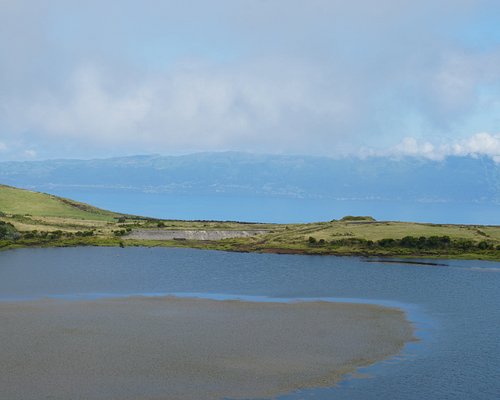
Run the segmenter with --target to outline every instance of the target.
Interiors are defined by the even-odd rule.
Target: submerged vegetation
[[[303,224],[262,224],[225,221],[192,221],[162,220],[115,213],[70,200],[0,185],[0,249],[27,247],[98,246],[168,246],[248,252],[263,252],[303,254],[455,258],[466,258],[500,260],[500,226],[458,225],[379,221],[369,216],[349,216],[334,221]],[[153,231],[157,232],[168,231],[246,231],[250,236],[216,240],[197,240],[178,238],[161,240],[139,239],[129,237],[130,232]]]

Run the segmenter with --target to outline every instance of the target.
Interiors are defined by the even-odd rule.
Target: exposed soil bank
[[[153,240],[172,240],[176,239],[197,240],[218,240],[231,238],[248,237],[269,232],[266,230],[167,230],[160,229],[156,230],[134,230],[123,238],[130,239]]]
[[[398,353],[406,342],[412,340],[412,327],[402,311],[373,305],[347,304],[319,302],[290,304],[203,300],[164,297],[160,298],[126,298],[90,301],[45,300],[16,303],[0,303],[0,339],[1,347],[0,380],[0,398],[12,400],[38,400],[42,398],[95,400],[180,399],[262,398],[289,392],[302,387],[332,386],[346,373]]]

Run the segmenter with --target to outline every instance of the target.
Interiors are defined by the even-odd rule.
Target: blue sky
[[[500,1],[462,0],[421,1],[389,0],[370,1],[302,0],[126,1],[0,0],[0,160],[12,160],[75,157],[85,158],[144,153],[181,154],[200,151],[246,151],[263,153],[304,154],[335,156],[415,156],[440,159],[449,155],[483,154],[500,161]]]

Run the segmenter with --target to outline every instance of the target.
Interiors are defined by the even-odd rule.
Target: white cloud
[[[8,148],[6,144],[2,142],[0,142],[0,152],[6,151]]]
[[[492,158],[495,162],[500,163],[500,134],[492,134],[485,132],[475,134],[468,138],[454,141],[449,143],[434,144],[428,141],[420,141],[412,137],[408,137],[398,144],[385,151],[371,152],[371,155],[394,156],[401,157],[406,156],[427,158],[434,160],[442,160],[449,156],[474,156],[472,157],[484,156]]]
[[[127,134],[133,133],[140,134],[136,125],[144,119],[148,111],[149,103],[147,88],[137,88],[118,95],[114,95],[106,90],[99,74],[91,68],[82,68],[76,71],[69,83],[70,89],[64,96],[49,92],[43,93],[26,107],[25,111],[29,129],[37,130],[44,136],[59,136],[72,138],[96,140],[100,142],[110,142],[114,140],[126,139]]]
[[[37,156],[37,152],[35,150],[29,149],[27,151],[26,149],[23,153],[24,158],[28,158],[28,159],[32,158],[36,158]]]
[[[238,69],[205,68],[193,65],[151,78],[128,82],[117,81],[93,67],[80,68],[70,79],[64,94],[44,92],[10,114],[16,118],[23,116],[24,130],[30,130],[35,138],[46,138],[79,142],[85,145],[110,146],[167,152],[183,150],[193,151],[208,150],[301,151],[304,143],[312,139],[308,150],[316,147],[321,150],[320,136],[330,124],[341,124],[351,118],[355,108],[359,105],[346,88],[339,85],[337,95],[332,97],[328,89],[335,83],[335,79],[328,79],[325,72],[306,64],[296,64],[283,71],[282,65],[269,62],[264,65],[257,63]],[[329,146],[342,134],[331,131],[326,139]]]
[[[386,147],[402,140],[401,132],[413,137],[448,136],[463,137],[469,132],[497,130],[500,107],[500,46],[488,29],[499,29],[482,16],[498,14],[500,3],[480,0],[445,0],[439,1],[381,0],[374,6],[365,0],[257,1],[222,0],[186,2],[151,0],[140,2],[53,0],[0,0],[0,54],[9,54],[0,61],[0,140],[9,144],[10,154],[22,154],[24,148],[36,148],[39,157],[86,157],[153,152],[166,154],[198,151],[241,150],[272,153],[299,153],[337,156],[356,153],[360,147]],[[394,147],[393,152],[442,158],[441,144],[409,139]],[[465,38],[471,31],[478,35],[474,44]],[[456,146],[469,146],[456,139]]]

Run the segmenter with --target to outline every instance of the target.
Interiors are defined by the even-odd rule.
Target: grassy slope
[[[269,229],[268,234],[247,238],[241,238],[207,242],[197,241],[158,241],[132,240],[114,234],[129,229],[158,229],[158,220],[127,216],[125,221],[118,221],[120,215],[84,204],[50,195],[28,191],[0,185],[0,211],[7,215],[0,216],[0,220],[11,224],[24,235],[19,241],[0,241],[0,248],[35,246],[114,245],[176,246],[239,251],[273,252],[315,254],[335,254],[346,255],[353,254],[398,256],[471,258],[500,260],[500,226],[447,225],[398,222],[364,221],[338,221],[303,224],[247,224],[231,222],[187,221],[163,221],[164,229],[242,229]],[[332,243],[344,239],[362,239],[374,241],[387,238],[400,239],[406,236],[448,236],[453,240],[467,240],[477,244],[482,241],[488,241],[494,248],[483,252],[476,249],[461,250],[456,248],[442,249],[411,249],[399,247],[389,248],[370,248],[360,245],[336,245]],[[322,238],[324,243],[311,245],[308,240],[311,236],[319,242]],[[47,235],[39,232],[63,231],[61,235]],[[93,231],[90,237],[80,235],[80,233]],[[28,234],[34,230],[38,231],[34,237]]]
[[[246,239],[231,239],[226,241],[225,246],[229,249],[238,249],[244,251],[254,251],[288,253],[354,255],[368,255],[443,258],[466,258],[500,260],[500,252],[497,248],[500,244],[500,226],[448,225],[382,221],[360,223],[360,222],[333,221],[318,223],[290,225],[282,227],[264,236]],[[451,247],[447,248],[430,249],[406,248],[399,246],[384,248],[353,244],[346,245],[332,244],[343,240],[362,239],[375,242],[382,239],[401,239],[406,236],[420,237],[449,236],[452,242],[461,241],[469,241],[475,244],[486,241],[495,248],[488,250],[470,249],[464,250]],[[308,241],[311,236],[318,242],[311,245]],[[323,244],[318,243],[321,239],[325,240]]]
[[[322,239],[329,241],[337,239],[354,238],[360,238],[374,241],[386,238],[400,239],[409,235],[417,237],[422,236],[449,236],[453,239],[462,238],[477,241],[488,239],[500,243],[500,227],[494,226],[452,225],[415,223],[407,222],[398,222],[380,221],[361,223],[363,222],[353,222],[335,221],[324,223],[316,223],[290,226],[290,229],[281,234],[270,236],[270,240],[278,243],[284,240],[289,243],[294,242],[301,242],[311,236],[318,240]]]
[[[0,185],[0,211],[6,214],[17,215],[28,215],[38,217],[50,217],[74,219],[104,221],[112,221],[118,214],[103,210],[81,203],[46,194]]]

